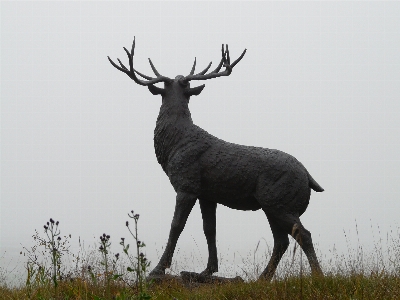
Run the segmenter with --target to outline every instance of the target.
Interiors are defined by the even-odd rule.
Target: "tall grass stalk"
[[[101,244],[99,248],[102,258],[102,265],[104,265],[104,280],[106,287],[106,294],[108,300],[110,297],[110,276],[108,266],[108,250],[111,245],[112,244],[108,241],[110,240],[110,236],[104,233],[100,238]]]
[[[58,230],[59,221],[55,222],[51,217],[48,223],[47,221],[47,225],[44,225],[45,232],[48,238],[47,247],[51,254],[51,260],[53,268],[53,272],[52,279],[54,284],[55,294],[57,298],[57,288],[58,284],[57,275],[57,270],[59,276],[60,267],[61,263],[60,258],[61,257],[59,249],[61,239],[60,234],[60,230]]]
[[[129,218],[134,219],[135,228],[133,233],[129,226],[129,222],[126,220],[126,226],[131,234],[135,241],[136,247],[136,263],[134,263],[132,258],[128,252],[129,248],[129,244],[125,245],[125,239],[121,237],[121,245],[123,246],[123,250],[131,262],[133,268],[129,267],[127,269],[128,272],[136,272],[136,288],[139,292],[139,299],[143,300],[152,298],[147,292],[149,283],[146,280],[146,273],[148,268],[150,264],[145,256],[140,250],[142,248],[146,246],[144,242],[140,241],[138,237],[138,222],[140,215],[138,214],[134,214],[134,211],[132,209],[131,214],[128,213]]]

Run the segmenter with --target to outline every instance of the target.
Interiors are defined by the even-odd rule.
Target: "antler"
[[[204,70],[197,74],[194,75],[193,76],[196,64],[196,58],[195,60],[190,74],[185,77],[181,79],[181,82],[185,84],[192,80],[205,80],[214,78],[222,76],[229,76],[231,73],[233,68],[243,57],[248,49],[244,50],[238,59],[236,59],[231,65],[230,58],[229,54],[228,45],[226,45],[226,51],[224,50],[224,46],[222,43],[222,56],[221,60],[219,64],[215,70],[207,74],[205,74],[211,66],[212,62],[209,63],[209,64]],[[226,70],[219,72],[222,66],[224,66]]]
[[[146,86],[154,84],[160,82],[171,81],[173,80],[169,78],[161,75],[160,74],[154,66],[150,58],[149,57],[149,62],[153,71],[157,77],[153,78],[149,76],[143,74],[133,68],[133,60],[135,44],[135,36],[133,42],[130,54],[129,52],[124,46],[123,48],[127,54],[129,59],[129,64],[130,68],[129,71],[117,57],[117,59],[120,65],[121,66],[119,66],[112,61],[108,55],[108,59],[113,66],[119,70],[125,73],[133,80],[137,83],[141,85]],[[139,75],[143,78],[148,80],[149,81],[145,81],[138,78],[135,73]]]

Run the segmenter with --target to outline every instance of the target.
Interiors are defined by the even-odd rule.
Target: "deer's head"
[[[164,101],[181,101],[184,99],[188,101],[191,96],[200,94],[204,87],[204,84],[193,88],[190,87],[190,81],[195,80],[205,80],[222,76],[229,76],[231,73],[234,66],[242,59],[246,52],[246,48],[238,59],[236,59],[231,65],[228,46],[227,44],[225,50],[222,44],[222,57],[220,63],[214,71],[207,73],[212,63],[210,62],[208,66],[202,71],[199,73],[195,74],[196,58],[190,73],[190,74],[186,76],[179,75],[172,79],[161,75],[154,66],[150,58],[149,61],[151,67],[156,77],[155,78],[145,75],[133,68],[133,60],[135,44],[135,40],[134,38],[130,53],[125,47],[123,48],[127,54],[129,61],[129,69],[124,66],[122,62],[118,59],[120,66],[116,64],[108,57],[109,60],[112,65],[119,70],[125,73],[138,84],[149,87],[148,88],[153,95],[162,95]],[[154,85],[154,83],[164,82],[164,88],[160,88]],[[219,71],[223,66],[225,71]],[[139,79],[137,75],[138,75],[144,79]]]

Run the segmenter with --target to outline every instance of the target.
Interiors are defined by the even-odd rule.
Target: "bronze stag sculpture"
[[[218,263],[216,243],[216,211],[217,203],[239,210],[263,210],[267,217],[273,234],[274,242],[272,257],[260,277],[268,280],[272,278],[280,260],[289,245],[288,235],[292,235],[299,243],[307,257],[313,273],[322,274],[314,249],[310,232],[304,228],[299,218],[305,211],[309,203],[311,191],[322,192],[323,188],[313,179],[306,169],[296,158],[279,150],[239,145],[224,141],[210,134],[193,123],[188,106],[190,97],[201,93],[205,85],[190,88],[190,81],[211,79],[222,76],[229,76],[235,66],[246,54],[246,48],[237,60],[231,63],[228,48],[222,45],[222,59],[215,70],[208,73],[211,63],[200,73],[195,74],[196,58],[189,76],[177,75],[174,80],[159,74],[149,57],[150,65],[156,76],[155,78],[142,74],[133,67],[133,60],[135,44],[135,39],[130,52],[124,47],[129,59],[129,70],[118,58],[119,66],[108,57],[111,64],[119,70],[125,73],[138,84],[148,87],[152,95],[162,95],[162,102],[154,133],[154,146],[157,159],[177,193],[175,210],[168,240],[165,250],[159,262],[149,275],[165,275],[165,269],[170,267],[177,241],[185,225],[190,213],[198,198],[202,215],[204,233],[207,241],[209,254],[207,266],[202,275],[209,276],[218,271]],[[164,82],[164,88],[159,88],[153,84]],[[219,71],[223,66],[225,71]]]

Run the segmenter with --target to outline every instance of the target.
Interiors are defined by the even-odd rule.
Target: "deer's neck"
[[[176,151],[180,144],[184,143],[186,135],[190,132],[189,128],[193,125],[190,112],[186,103],[184,104],[169,105],[165,104],[162,105],[158,116],[154,133],[154,146],[157,159],[165,171],[169,159],[171,154]]]

